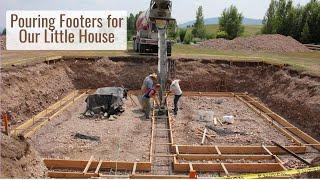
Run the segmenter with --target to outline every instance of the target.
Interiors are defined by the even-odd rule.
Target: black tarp
[[[96,90],[96,92],[91,95],[88,96],[85,100],[87,104],[85,113],[83,113],[87,116],[93,116],[96,114],[101,114],[106,115],[106,112],[108,117],[111,115],[115,115],[124,111],[122,107],[123,105],[123,99],[128,97],[127,96],[127,90],[121,87],[103,87],[105,88],[100,88]]]

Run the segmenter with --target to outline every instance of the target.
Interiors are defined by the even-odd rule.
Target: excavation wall
[[[261,63],[231,63],[226,61],[197,59],[176,59],[176,77],[182,80],[181,85],[184,91],[227,91],[248,92],[258,97],[274,111],[288,119],[288,120],[319,140],[320,124],[318,117],[320,110],[320,82],[319,78],[300,74],[289,69]],[[111,57],[96,60],[70,59],[53,64],[48,65],[44,63],[18,67],[14,67],[2,70],[2,80],[0,100],[1,100],[1,112],[8,110],[13,111],[14,119],[18,124],[30,117],[64,96],[72,89],[95,88],[106,86],[122,86],[132,89],[139,89],[145,76],[157,70],[157,61],[156,57],[149,58],[135,57]]]

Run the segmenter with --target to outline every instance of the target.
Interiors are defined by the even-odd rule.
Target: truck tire
[[[146,45],[145,44],[141,44],[140,47],[140,53],[145,53],[146,51]]]

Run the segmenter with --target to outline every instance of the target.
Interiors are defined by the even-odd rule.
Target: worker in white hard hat
[[[174,80],[169,79],[168,82],[170,85],[170,94],[171,92],[174,96],[174,110],[173,108],[174,115],[177,115],[178,109],[178,102],[182,95],[182,90],[181,90],[179,82],[182,81],[178,79]]]

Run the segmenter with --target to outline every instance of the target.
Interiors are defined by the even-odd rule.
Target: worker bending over
[[[144,79],[143,84],[141,88],[142,94],[146,93],[148,90],[152,89],[154,85],[157,80],[157,75],[158,74],[154,73],[149,75]]]
[[[145,114],[146,119],[150,119],[150,117],[149,117],[152,106],[150,100],[151,98],[155,100],[156,106],[159,106],[160,105],[159,100],[156,95],[156,93],[160,88],[160,84],[156,84],[155,86],[148,90],[147,91],[142,97],[142,109]]]
[[[182,95],[182,91],[179,84],[180,80],[176,79],[177,80],[173,80],[169,79],[168,81],[170,85],[170,91],[173,95],[174,93],[174,110],[173,108],[174,115],[177,115],[178,109],[178,102],[180,98]]]

